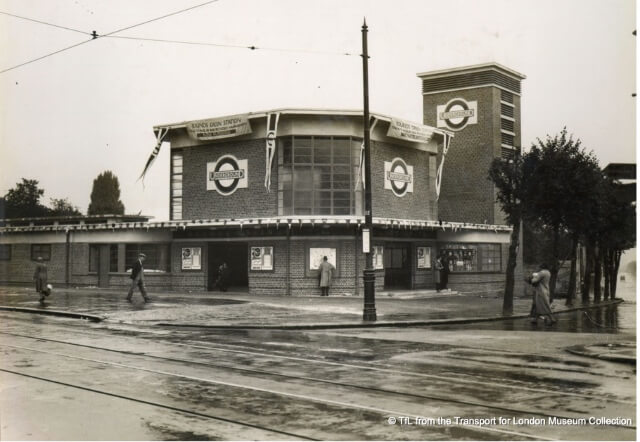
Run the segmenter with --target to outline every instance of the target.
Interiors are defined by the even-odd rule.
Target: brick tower
[[[509,158],[521,152],[521,82],[526,76],[496,63],[478,65],[416,74],[422,80],[423,110],[424,124],[449,130],[455,133],[445,158],[438,206],[439,218],[446,221],[497,224],[504,224],[504,217],[495,201],[495,188],[487,178],[489,165],[494,158]]]

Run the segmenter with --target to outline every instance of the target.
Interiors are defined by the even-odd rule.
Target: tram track
[[[342,401],[338,401],[300,394],[290,393],[255,387],[217,380],[190,376],[182,374],[133,366],[128,364],[123,364],[48,351],[16,346],[0,345],[6,347],[74,359],[86,362],[102,364],[115,367],[141,371],[157,375],[176,377],[200,383],[211,383],[233,388],[248,389],[258,392],[278,395],[298,400],[325,404],[331,406],[354,410],[358,412],[366,412],[378,414],[383,422],[390,416],[400,416],[417,420],[425,417],[414,413],[371,406]],[[175,407],[168,405],[129,396],[89,387],[84,385],[61,381],[48,377],[38,376],[27,373],[0,367],[0,371],[82,390],[90,392],[134,401],[140,403],[160,407],[166,409],[240,425],[252,428],[307,440],[317,440],[306,435],[302,435],[255,424],[249,424],[244,420],[237,420],[195,411],[180,407]],[[478,425],[465,425],[474,431],[507,437],[516,436],[523,439],[542,440],[554,440],[554,438],[548,438],[523,432]]]
[[[444,376],[404,370],[398,370],[393,368],[331,361],[326,360],[283,355],[276,353],[269,353],[247,350],[243,347],[231,344],[222,344],[229,347],[241,347],[241,349],[207,345],[170,342],[171,345],[183,347],[190,349],[212,351],[269,358],[276,358],[284,360],[352,369],[370,371],[396,375],[405,377],[430,379],[447,382],[463,383],[469,385],[495,388],[504,387],[504,383],[472,380],[456,377],[454,381],[450,376]],[[170,358],[143,353],[144,356],[170,361],[205,365],[214,367],[259,374],[263,374],[326,383],[336,385],[343,385],[356,388],[366,388],[357,385],[340,383],[324,379],[305,377],[298,377],[275,372],[231,366],[233,365],[205,363],[200,361],[177,358]],[[611,402],[630,405],[635,405],[635,402],[589,394],[528,387],[519,385],[509,385],[509,388],[526,392],[537,393],[549,395],[556,395]],[[70,345],[130,355],[141,355],[141,353],[77,343],[38,336],[33,336],[0,331],[1,334]],[[428,399],[448,401],[453,400],[436,396],[419,396]],[[517,365],[522,368],[549,369],[545,367]],[[452,359],[462,359],[475,361],[471,358],[458,358],[447,356]],[[389,393],[403,393],[387,390],[379,390]],[[471,402],[462,402],[466,404],[475,404]]]
[[[548,418],[572,419],[577,416],[546,413],[538,410],[515,408],[489,404],[481,402],[457,399],[436,395],[420,394],[411,392],[386,389],[306,376],[294,376],[277,372],[205,362],[189,359],[151,355],[142,353],[68,342],[46,338],[25,335],[11,334],[15,336],[40,341],[46,341],[65,345],[82,347],[97,351],[102,351],[130,356],[190,365],[196,365],[223,370],[238,372],[253,375],[273,377],[289,381],[294,381],[304,383],[312,382],[337,387],[404,397],[409,397],[426,401],[435,401],[467,407],[478,407],[498,412],[537,416]],[[555,396],[578,396],[574,393],[567,394],[556,391],[526,388],[528,392],[542,393]],[[598,399],[623,404],[633,405],[635,402],[598,397]],[[344,367],[371,370],[371,367],[348,364],[338,364]],[[459,379],[437,377],[452,383],[459,383]],[[307,362],[320,363],[327,362],[298,358],[294,359]],[[89,360],[93,362],[118,365],[114,363],[98,360]],[[578,395],[583,398],[594,399],[594,395]],[[59,356],[79,358],[76,356],[54,353]],[[2,346],[27,349],[24,347],[0,344]],[[203,348],[210,350],[209,346],[193,346],[189,347]],[[30,349],[28,350],[50,353],[44,350]],[[273,357],[273,355],[261,353],[261,356]],[[399,372],[405,376],[410,372]],[[433,378],[434,375],[422,375]],[[621,426],[632,429],[636,427]],[[144,368],[128,367],[144,370]],[[0,332],[1,334],[10,334],[5,332]],[[245,389],[247,386],[238,386]],[[234,349],[234,353],[239,351]],[[392,371],[397,375],[397,371]],[[388,372],[391,370],[382,370]]]

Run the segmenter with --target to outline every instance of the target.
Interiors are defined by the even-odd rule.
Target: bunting
[[[156,158],[160,150],[163,140],[167,134],[169,130],[168,128],[160,128],[156,134],[157,138],[157,142],[155,147],[146,164],[143,171],[138,180],[142,179],[144,184],[144,177],[149,168]]]
[[[444,160],[449,148],[452,136],[445,132],[444,135],[443,149],[442,154],[442,158],[436,174],[436,202],[439,198],[440,190],[442,180],[443,168]]]
[[[276,149],[276,139],[278,122],[279,122],[280,113],[273,113],[267,116],[266,148],[265,153],[266,156],[265,161],[266,166],[265,175],[265,181],[264,185],[268,192],[270,192],[272,164]]]
[[[362,183],[362,189],[364,190],[366,186],[365,178],[364,149],[365,149],[364,140],[361,145],[359,162],[358,171],[356,175],[357,179],[355,184],[354,191],[357,191],[360,183]],[[369,129],[370,134],[372,133],[374,128],[378,121],[375,117],[371,117],[370,130]]]

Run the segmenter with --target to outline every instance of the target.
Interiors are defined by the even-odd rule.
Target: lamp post
[[[362,55],[363,65],[363,87],[364,103],[363,118],[364,140],[365,198],[365,226],[363,232],[363,248],[365,252],[366,262],[365,269],[363,270],[364,292],[364,298],[363,321],[376,321],[375,294],[375,272],[373,264],[372,238],[373,234],[372,209],[372,187],[370,153],[369,104],[368,87],[368,61],[367,38],[368,27],[367,27],[365,18],[362,28],[362,43],[363,51]]]

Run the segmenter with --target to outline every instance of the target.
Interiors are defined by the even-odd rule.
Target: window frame
[[[170,274],[172,269],[171,243],[163,243],[125,243],[125,272],[127,273],[131,270],[134,263],[140,253],[145,253],[147,257],[144,264],[145,272],[149,272],[151,274]],[[161,248],[164,248],[165,263],[165,269],[157,269],[155,263],[153,267],[151,264],[152,260],[151,258],[152,252],[150,248],[155,248],[154,253],[157,253],[157,257],[152,258],[160,260],[162,255]],[[158,266],[163,263],[158,262]]]
[[[504,271],[503,262],[503,250],[502,243],[459,243],[451,242],[440,244],[438,248],[438,257],[444,251],[467,251],[474,250],[474,255],[475,267],[470,270],[462,270],[450,267],[451,274],[482,274],[501,273]],[[484,269],[490,265],[484,259],[488,259],[490,252],[492,259],[497,257],[497,268],[495,263],[491,263],[491,268]],[[489,248],[493,248],[492,252]]]
[[[0,244],[0,261],[11,261],[12,251],[12,245],[10,244]]]
[[[359,164],[358,146],[363,142],[361,138],[350,136],[307,135],[303,136],[292,135],[278,138],[278,214],[284,216],[290,215],[317,216],[348,216],[357,215],[362,209],[363,192],[361,188],[355,189]]]
[[[52,249],[51,244],[37,243],[36,244],[32,244],[30,249],[31,253],[31,260],[36,261],[38,257],[42,257],[43,261],[50,261],[51,257]],[[42,249],[47,251],[44,254],[41,250],[38,254],[33,252],[37,249]]]

